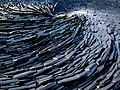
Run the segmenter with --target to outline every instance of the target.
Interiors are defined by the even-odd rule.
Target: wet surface
[[[1,72],[0,79],[1,89],[18,90],[28,89],[45,90],[78,90],[96,90],[98,89],[103,90],[112,89],[116,90],[120,88],[120,55],[120,33],[119,12],[113,11],[111,9],[107,10],[104,6],[101,10],[97,5],[93,10],[94,3],[96,6],[96,0],[91,6],[92,0],[86,0],[90,4],[84,2],[80,8],[76,8],[78,1],[73,3],[74,8],[68,7],[64,14],[57,15],[53,15],[52,10],[52,12],[45,8],[40,13],[35,7],[31,6],[23,5],[24,7],[28,7],[29,9],[34,8],[28,12],[22,12],[6,9],[7,13],[6,15],[2,12],[5,15],[1,15],[0,32],[0,74]],[[119,6],[115,9],[118,10]],[[68,1],[74,1],[70,0]]]

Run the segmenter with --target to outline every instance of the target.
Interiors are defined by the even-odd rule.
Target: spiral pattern
[[[0,89],[17,90],[71,90],[75,89],[84,90],[103,90],[112,89],[117,90],[120,86],[120,68],[119,45],[118,39],[120,35],[113,29],[109,28],[109,25],[106,26],[98,21],[99,22],[90,21],[90,18],[84,15],[79,16],[75,15],[69,16],[66,14],[55,15],[55,10],[56,4],[54,5],[49,3],[43,4],[32,3],[28,5],[26,4],[20,4],[16,5],[16,6],[12,4],[4,5],[0,9]],[[99,25],[101,28],[92,27],[94,23],[97,27]]]

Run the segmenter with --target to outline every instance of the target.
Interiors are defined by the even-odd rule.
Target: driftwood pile
[[[111,30],[103,30],[99,31],[90,29],[90,25],[87,21],[86,17],[83,15],[79,16],[75,15],[70,16],[66,15],[54,15],[56,5],[50,4],[51,3],[45,4],[39,4],[35,3],[30,5],[24,4],[20,4],[16,5],[16,6],[12,4],[4,5],[0,8],[0,89],[17,90],[62,90],[75,89],[84,90],[82,89],[88,90],[101,89],[99,90],[115,89],[113,90],[120,88],[120,58],[118,55],[119,53],[117,48],[118,46],[117,38],[119,35],[115,32]],[[100,35],[100,31],[103,35],[103,37],[98,38]],[[93,33],[98,33],[98,36],[94,34]]]

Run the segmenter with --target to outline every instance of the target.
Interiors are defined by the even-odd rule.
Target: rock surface
[[[119,12],[118,14],[110,13],[112,12],[107,13],[103,11],[87,9],[76,10],[73,12],[69,12],[62,14],[54,14],[56,5],[50,4],[38,4],[18,4],[17,6],[13,4],[6,5],[0,8],[1,13],[0,18],[0,78],[0,89],[17,90],[29,89],[44,90],[70,90],[77,89],[84,90],[82,89],[88,90],[101,89],[99,90],[114,89],[119,89],[120,87],[120,46],[119,21],[117,17],[119,17]]]

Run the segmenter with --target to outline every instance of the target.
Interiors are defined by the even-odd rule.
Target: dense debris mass
[[[75,15],[70,16],[66,14],[58,15],[54,15],[56,4],[54,5],[49,3],[45,4],[39,4],[35,3],[33,4],[20,4],[16,5],[16,6],[12,4],[4,5],[0,8],[0,89],[4,90],[8,89],[9,90],[74,90],[105,90],[109,89],[118,90],[120,87],[120,63],[119,48],[119,44],[118,40],[120,36],[114,29],[109,28],[109,23],[106,27],[98,21],[95,25],[101,25],[101,28],[94,28],[92,25],[96,23],[91,23],[90,19],[84,15],[79,16]]]

